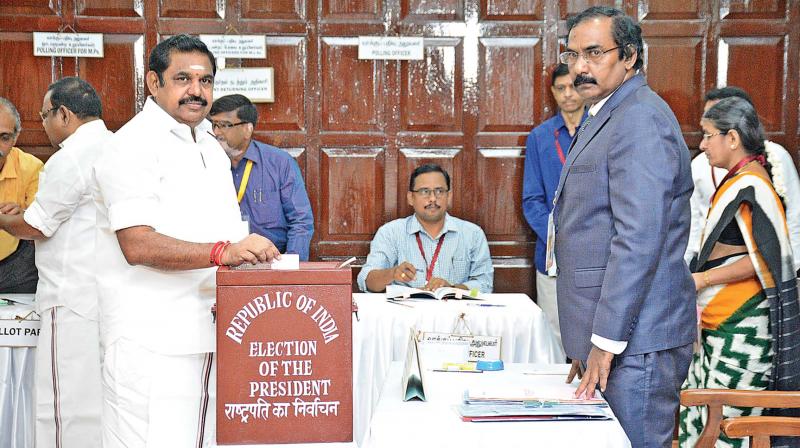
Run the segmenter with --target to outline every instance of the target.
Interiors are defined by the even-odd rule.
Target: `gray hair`
[[[723,134],[735,129],[739,135],[746,153],[753,155],[765,154],[765,148],[764,144],[765,136],[764,129],[752,104],[739,97],[730,97],[722,99],[704,113],[703,118],[709,121]]]
[[[15,118],[14,135],[18,135],[21,130],[21,119],[19,114],[16,108],[13,103],[4,97],[0,97],[0,106],[8,110],[8,112]]]

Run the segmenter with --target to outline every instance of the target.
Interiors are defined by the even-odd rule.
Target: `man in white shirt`
[[[269,261],[279,255],[274,245],[261,235],[247,235],[230,178],[230,161],[211,131],[211,124],[204,118],[210,109],[216,64],[213,55],[199,38],[178,34],[159,43],[150,54],[146,83],[151,93],[142,110],[113,136],[95,170],[98,217],[97,244],[98,289],[102,322],[101,337],[105,350],[103,369],[103,427],[102,442],[104,447],[197,447],[214,445],[215,373],[212,354],[215,350],[215,325],[212,310],[215,299],[215,266]]]
[[[784,203],[794,260],[794,270],[800,269],[800,180],[791,155],[779,144],[769,141],[765,141],[767,160],[771,167],[774,186]],[[711,198],[718,184],[728,172],[720,168],[712,168],[705,153],[702,152],[693,159],[691,165],[692,175],[695,189],[691,197],[691,230],[685,257],[687,264],[699,253],[701,236],[704,228]],[[751,98],[743,89],[731,86],[709,90],[705,97],[704,112],[721,100],[730,97],[739,97],[752,104]]]
[[[36,263],[39,273],[36,304],[42,323],[36,355],[36,423],[35,428],[37,447],[100,447],[101,367],[94,265],[96,213],[91,190],[92,168],[111,132],[107,130],[101,116],[101,102],[94,88],[82,79],[69,76],[50,85],[44,97],[41,114],[43,126],[53,146],[61,148],[47,161],[39,177],[39,188],[34,200],[23,214],[0,215],[0,227],[20,238],[36,240]]]

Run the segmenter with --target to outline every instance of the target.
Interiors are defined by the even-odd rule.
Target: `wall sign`
[[[79,57],[100,58],[104,58],[103,41],[103,34],[97,33],[63,33],[41,32],[33,32],[34,56],[61,57]]]
[[[377,36],[359,36],[358,41],[358,59],[365,59],[394,60],[419,60],[423,59],[424,51],[424,39],[421,37],[399,37]]]
[[[274,72],[272,67],[261,67],[259,68],[241,68],[219,69],[216,74],[214,84],[214,98],[216,99],[226,95],[235,94],[241,94],[247,97],[254,103],[261,102],[274,102]]]
[[[262,59],[266,58],[266,37],[263,35],[206,35],[202,34],[198,36],[209,48],[216,58],[222,58]]]

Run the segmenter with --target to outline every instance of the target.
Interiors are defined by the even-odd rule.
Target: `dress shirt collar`
[[[631,79],[632,79],[638,75],[638,70],[631,78],[623,80],[623,82],[610,94],[606,97],[596,103],[589,108],[589,115],[592,117],[596,116],[597,114],[603,106],[624,84]]]
[[[86,123],[78,127],[73,134],[68,137],[59,144],[60,149],[66,146],[78,146],[87,141],[92,141],[97,134],[108,132],[103,119],[97,119]]]
[[[418,219],[415,214],[407,217],[406,230],[409,235],[412,235],[419,232],[424,233],[433,239],[437,238],[438,235],[435,237],[428,234],[422,227]],[[450,217],[449,213],[445,213],[444,224],[442,231],[442,234],[452,231],[458,231],[458,229],[454,222]]]
[[[17,166],[17,161],[19,157],[19,149],[13,146],[7,155],[5,163],[0,171],[0,180],[18,177]]]
[[[151,95],[146,101],[142,111],[147,113],[149,124],[157,129],[170,132],[179,138],[188,142],[195,142],[192,137],[191,128],[187,125],[179,122],[156,103]],[[213,134],[210,123],[207,119],[203,119],[195,128],[196,142],[199,143],[208,137],[217,140]]]
[[[557,109],[557,113],[554,117],[554,121],[553,123],[555,129],[559,130],[563,128],[565,131],[569,132],[569,128],[568,128],[560,109]],[[583,113],[580,121],[576,127],[575,131],[576,133],[580,126],[587,117],[589,113],[587,108],[584,107]]]
[[[589,108],[589,115],[593,117],[597,115],[597,114],[603,106],[613,95],[616,90],[609,95],[593,105]]]
[[[260,152],[255,140],[251,139],[247,149],[244,154],[243,159],[250,160],[257,164],[261,162]]]

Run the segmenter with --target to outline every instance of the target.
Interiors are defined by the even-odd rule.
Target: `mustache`
[[[181,105],[185,104],[189,102],[197,102],[201,104],[202,106],[206,106],[208,104],[207,100],[199,96],[198,96],[191,95],[185,98],[184,98],[179,101],[179,105]]]
[[[594,84],[596,85],[597,83],[595,79],[585,75],[579,74],[578,74],[575,79],[573,83],[574,87],[578,87],[579,85],[586,84]]]

